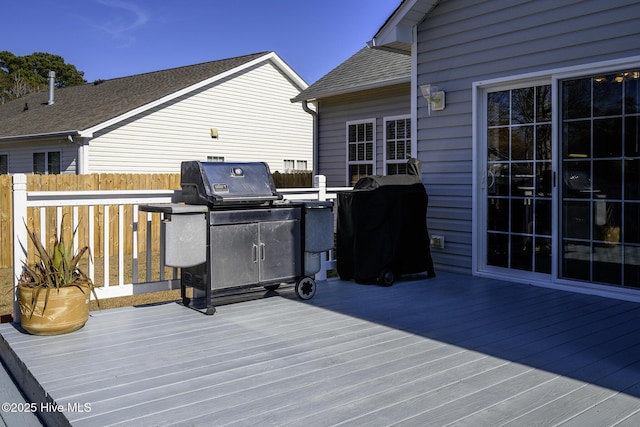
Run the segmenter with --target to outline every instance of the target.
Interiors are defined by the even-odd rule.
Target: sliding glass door
[[[552,180],[552,130],[551,85],[540,85],[513,89],[496,91],[487,93],[486,214],[486,265],[523,271],[550,274],[552,266]]]
[[[545,84],[500,88],[484,91],[483,142],[483,170],[487,172],[482,183],[480,245],[482,267],[489,271],[498,270],[514,276],[538,275],[550,281],[563,280],[621,287],[640,288],[640,68],[557,80],[557,95],[552,97],[552,84]]]
[[[561,81],[560,90],[562,107],[561,128],[563,181],[562,192],[562,228],[560,277],[605,284],[633,287],[640,287],[640,151],[639,144],[640,84],[640,69]]]

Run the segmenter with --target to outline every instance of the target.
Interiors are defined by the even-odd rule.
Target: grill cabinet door
[[[269,221],[260,223],[260,282],[266,282],[289,279],[300,275],[301,271],[300,222],[298,220],[286,220],[282,221]]]
[[[254,284],[258,282],[259,276],[259,260],[258,223],[242,223],[227,225],[216,225],[211,227],[211,259],[212,289],[217,289]]]

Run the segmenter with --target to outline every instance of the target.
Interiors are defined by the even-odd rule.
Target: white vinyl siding
[[[417,126],[419,159],[423,162],[423,175],[429,198],[428,222],[430,234],[445,235],[446,245],[444,249],[431,251],[438,268],[468,273],[472,271],[472,233],[473,215],[472,206],[474,131],[472,126],[473,98],[472,85],[476,82],[631,56],[640,54],[640,4],[634,1],[607,2],[593,1],[578,2],[565,0],[552,2],[459,0],[440,3],[417,28],[417,84],[435,84],[446,92],[447,105],[445,111],[428,112],[426,101],[419,94],[417,101]]]
[[[312,117],[297,104],[289,101],[300,92],[272,63],[266,62],[171,102],[106,129],[98,134],[90,142],[90,172],[136,172],[140,173],[179,172],[181,160],[206,160],[209,156],[222,157],[227,161],[263,161],[268,163],[272,171],[282,171],[285,157],[312,162]],[[218,128],[218,138],[211,138],[211,128]]]

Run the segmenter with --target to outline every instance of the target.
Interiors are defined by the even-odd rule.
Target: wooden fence
[[[81,175],[61,174],[59,175],[27,175],[27,191],[84,191],[107,190],[180,190],[180,174],[95,174]],[[0,268],[12,267],[12,238],[13,234],[12,201],[12,177],[8,175],[0,175]],[[29,208],[27,223],[46,239],[53,239],[53,233],[57,226],[54,206],[46,208]],[[282,174],[277,172],[272,175],[277,188],[307,188],[312,186],[312,172],[301,172]],[[132,232],[125,232],[121,243],[118,238],[118,227],[109,227],[109,253],[118,253],[118,246],[123,245],[124,254],[132,254]],[[93,218],[89,219],[88,206],[78,207],[80,223],[93,219],[97,237],[102,235],[104,207],[96,207],[93,213]],[[128,205],[119,213],[118,206],[111,206],[108,213],[109,221],[118,223],[120,214],[124,216],[124,224],[132,224],[133,209]],[[46,216],[47,220],[46,229],[43,234],[34,218],[42,217],[39,209],[47,209]],[[79,241],[85,241],[86,227],[79,227]],[[104,242],[96,242],[97,253],[92,256],[102,257],[101,249]],[[145,242],[145,230],[141,230],[140,241]],[[70,212],[71,207],[64,207],[63,214]],[[144,224],[145,219],[140,216],[139,221]]]

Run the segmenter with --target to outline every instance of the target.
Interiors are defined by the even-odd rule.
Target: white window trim
[[[377,122],[376,118],[369,118],[367,119],[363,119],[347,121],[345,127],[345,179],[346,185],[350,186],[349,167],[350,165],[361,164],[368,164],[371,162],[365,161],[359,161],[349,162],[349,126],[354,125],[368,123],[372,123],[372,135],[373,139],[372,144],[373,144],[372,151],[373,174],[377,174]]]
[[[476,82],[472,82],[472,235],[472,275],[498,278],[518,282],[522,282],[575,292],[593,294],[606,297],[640,302],[640,293],[636,290],[579,282],[558,278],[557,255],[552,266],[552,274],[543,279],[537,280],[533,277],[516,274],[511,275],[495,273],[485,267],[486,261],[480,257],[481,248],[487,243],[483,231],[484,218],[482,192],[485,182],[486,172],[481,164],[483,160],[481,150],[486,144],[484,129],[486,106],[484,94],[488,91],[498,90],[502,88],[514,89],[539,84],[552,84],[552,107],[554,112],[552,122],[552,148],[554,152],[552,168],[557,177],[558,161],[559,103],[559,84],[561,80],[588,76],[593,74],[617,71],[627,68],[640,68],[640,56],[631,57],[553,69]],[[555,194],[552,203],[553,215],[552,244],[554,248],[558,248],[559,194]]]
[[[382,154],[382,162],[383,174],[386,175],[387,168],[388,164],[387,157],[387,122],[391,121],[404,120],[409,120],[411,127],[411,132],[409,138],[411,144],[411,148],[410,157],[416,157],[416,144],[414,143],[413,134],[414,123],[410,114],[405,114],[403,115],[389,116],[383,118],[383,131]],[[394,161],[396,162],[391,162],[392,164],[396,164],[401,162]]]
[[[286,171],[295,170],[295,160],[293,159],[283,159],[283,169]]]

